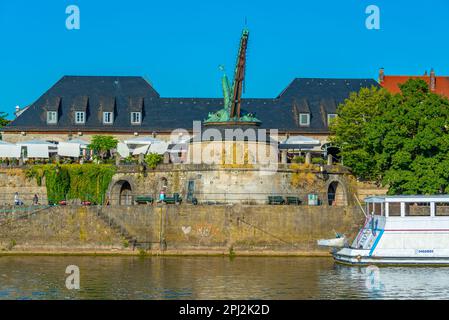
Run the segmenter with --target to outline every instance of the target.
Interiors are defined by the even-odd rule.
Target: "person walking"
[[[33,201],[33,205],[36,205],[34,206],[38,205],[38,198],[37,194],[34,194]]]
[[[161,189],[159,197],[159,201],[157,202],[163,202],[165,199],[165,192],[164,188],[162,189]]]
[[[18,192],[15,192],[14,199],[14,204],[17,206],[21,205],[21,203]]]

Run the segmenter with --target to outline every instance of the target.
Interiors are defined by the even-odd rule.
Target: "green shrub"
[[[123,241],[123,246],[124,248],[128,248],[129,246],[129,241],[125,239]]]
[[[129,156],[123,159],[123,162],[126,164],[137,164],[137,160],[131,155],[129,155]]]
[[[163,161],[163,156],[158,154],[152,153],[145,155],[145,162],[149,168],[153,169],[156,168],[157,165]]]
[[[325,160],[321,158],[312,158],[312,164],[325,164]]]
[[[295,156],[294,158],[293,156],[292,162],[295,163],[304,163],[305,161],[305,157],[301,156]]]

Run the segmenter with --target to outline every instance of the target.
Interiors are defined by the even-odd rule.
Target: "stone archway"
[[[342,183],[336,180],[329,182],[327,189],[327,195],[328,203],[326,203],[330,206],[344,206],[348,204],[347,196],[346,191]]]
[[[159,179],[158,187],[159,191],[163,190],[167,192],[168,186],[168,179],[165,177],[163,177]]]
[[[111,182],[108,193],[109,199],[109,204],[114,205],[132,205],[134,197],[133,197],[135,190],[134,185],[131,179],[120,179]]]
[[[132,205],[133,203],[133,198],[131,185],[126,181],[124,181],[121,186],[120,190],[119,201],[119,205]]]

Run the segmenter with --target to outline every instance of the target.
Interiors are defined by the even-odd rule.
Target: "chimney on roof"
[[[15,112],[14,113],[16,117],[18,117],[20,113],[20,106],[17,105],[15,108]]]
[[[436,79],[434,70],[432,67],[430,74],[430,89],[433,93],[436,89]]]
[[[384,68],[380,68],[379,73],[379,83],[382,84],[383,84],[384,80]]]

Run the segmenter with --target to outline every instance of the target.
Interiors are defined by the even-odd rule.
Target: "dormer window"
[[[113,122],[113,113],[111,112],[103,112],[103,124],[112,124]]]
[[[47,111],[47,124],[56,124],[58,119],[57,118],[57,112],[55,111]]]
[[[309,126],[310,124],[310,114],[308,113],[300,113],[299,116],[299,125],[302,126]]]
[[[141,124],[141,112],[131,112],[131,124],[136,125]]]
[[[327,122],[329,126],[336,117],[337,117],[337,114],[329,113],[327,116]]]
[[[83,111],[79,111],[75,112],[75,123],[78,124],[84,124],[85,122],[85,112]]]

